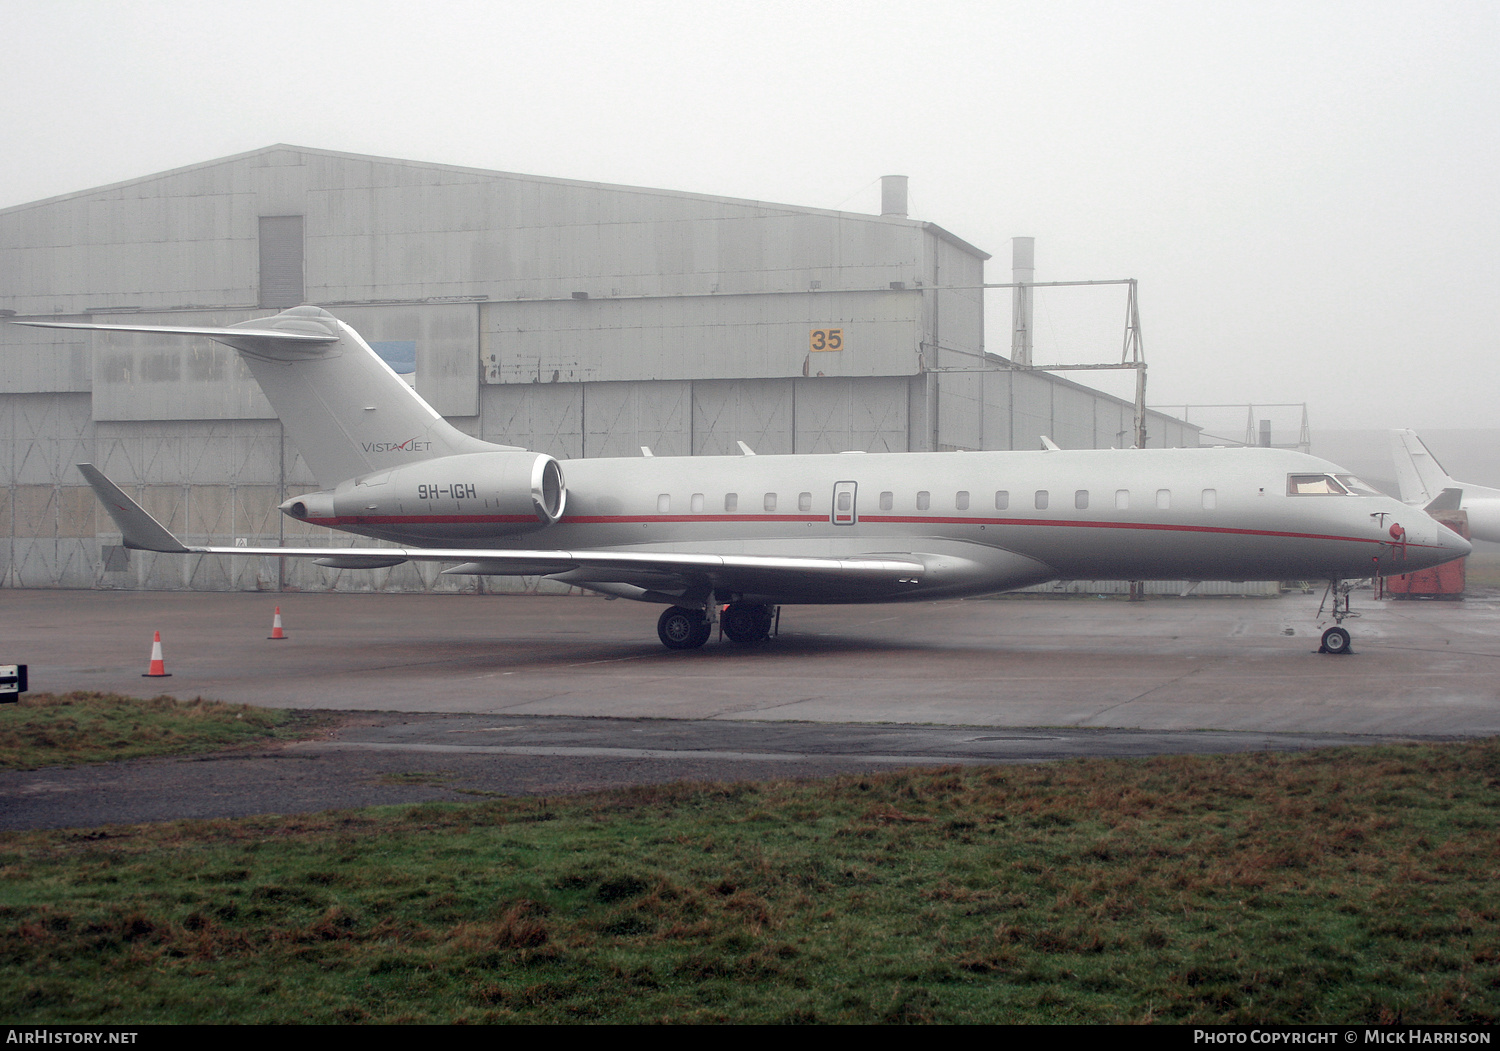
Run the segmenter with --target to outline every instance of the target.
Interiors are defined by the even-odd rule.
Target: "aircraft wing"
[[[668,589],[731,587],[737,590],[774,590],[794,579],[800,584],[841,589],[889,588],[920,581],[928,566],[918,557],[903,554],[827,557],[597,549],[576,551],[535,549],[372,547],[368,548],[199,546],[185,545],[90,463],[77,465],[120,531],[126,548],[166,553],[311,558],[330,568],[379,568],[407,561],[450,562],[460,564],[444,572],[484,575],[567,575],[566,580],[586,587],[593,583],[622,584],[648,591]]]

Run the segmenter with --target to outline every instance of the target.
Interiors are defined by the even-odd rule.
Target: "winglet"
[[[189,549],[184,546],[164,527],[91,464],[84,463],[76,465],[122,533],[124,546],[133,549],[173,553],[187,553]]]

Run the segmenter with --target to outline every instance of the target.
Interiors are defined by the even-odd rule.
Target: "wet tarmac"
[[[657,607],[576,597],[3,591],[0,661],[28,663],[33,691],[110,690],[367,713],[327,740],[230,756],[0,775],[0,827],[17,828],[263,813],[501,794],[551,794],[665,780],[806,777],[948,763],[1033,762],[1072,756],[1289,749],[1398,739],[1467,737],[1500,733],[1500,601],[1378,603],[1356,594],[1353,655],[1318,655],[1317,596],[1125,600],[1030,597],[892,606],[787,608],[777,640],[747,650],[716,640],[697,652],[666,651],[655,638]],[[170,679],[144,679],[152,632],[160,630]],[[269,642],[272,609],[280,604],[289,639]]]

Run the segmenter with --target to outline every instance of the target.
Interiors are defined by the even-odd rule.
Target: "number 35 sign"
[[[812,329],[810,335],[810,348],[812,352],[826,352],[842,350],[844,344],[842,328],[834,328],[832,329]]]

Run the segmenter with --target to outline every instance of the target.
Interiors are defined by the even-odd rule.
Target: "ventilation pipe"
[[[904,175],[888,175],[882,177],[882,208],[881,217],[886,218],[908,218],[908,177]]]
[[[1032,291],[1031,285],[1034,280],[1034,237],[1013,237],[1013,259],[1012,282],[1016,286],[1013,290],[1013,327],[1011,351],[1011,359],[1015,364],[1028,366],[1032,364]]]

